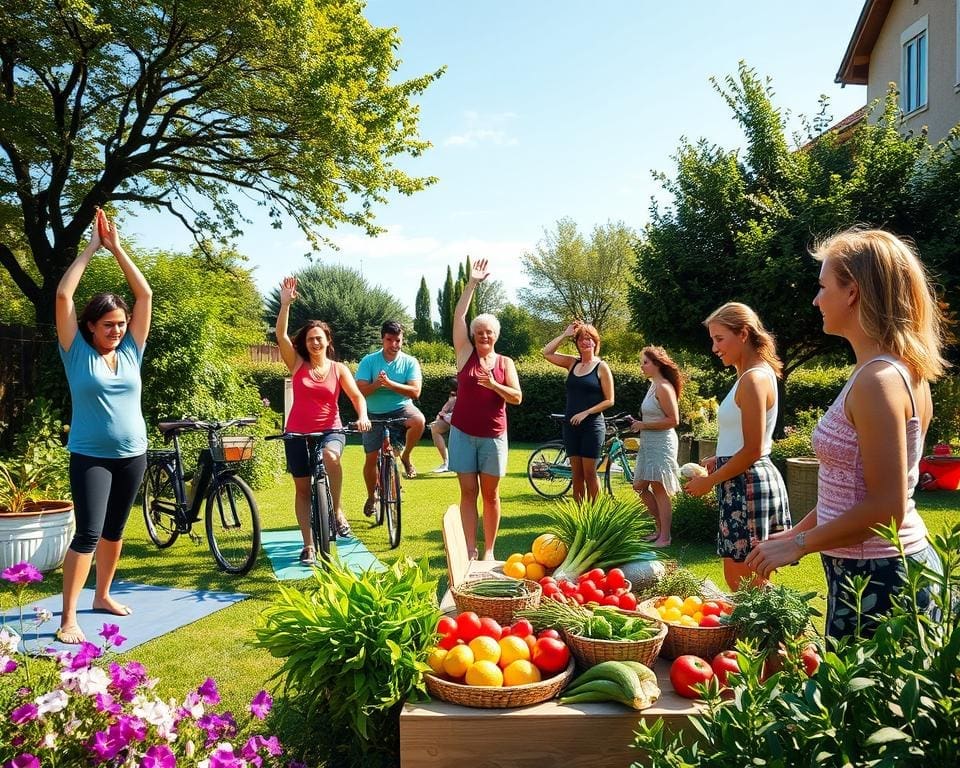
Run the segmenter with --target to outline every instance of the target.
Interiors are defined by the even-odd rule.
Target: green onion
[[[546,529],[560,538],[568,547],[567,556],[553,574],[558,581],[562,579],[575,580],[577,576],[595,567],[606,568],[615,567],[639,558],[653,549],[645,539],[654,529],[650,516],[643,511],[639,501],[626,501],[602,495],[591,501],[585,499],[579,504],[569,499],[558,503],[549,511],[552,518]]]

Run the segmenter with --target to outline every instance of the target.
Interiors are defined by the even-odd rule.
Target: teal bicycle
[[[598,472],[602,471],[605,491],[614,497],[626,488],[632,491],[633,475],[637,450],[637,439],[626,429],[633,420],[626,413],[604,417],[606,436],[598,462]],[[527,477],[534,490],[543,497],[554,499],[563,497],[572,488],[572,471],[563,440],[553,440],[540,445],[532,451],[527,463]],[[562,414],[550,414],[550,418],[559,423],[566,417]]]

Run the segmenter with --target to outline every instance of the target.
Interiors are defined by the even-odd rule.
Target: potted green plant
[[[42,572],[53,570],[61,564],[73,535],[74,518],[72,502],[58,498],[62,493],[55,465],[46,461],[34,451],[30,450],[15,460],[0,461],[0,570],[21,562],[28,562]]]
[[[698,460],[702,462],[706,458],[716,455],[718,431],[717,413],[718,405],[716,398],[700,398],[696,409],[691,417],[692,435],[698,446]]]

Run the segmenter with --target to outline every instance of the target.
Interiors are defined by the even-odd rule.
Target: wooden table
[[[688,716],[699,714],[702,704],[676,695],[669,681],[669,661],[658,659],[655,668],[662,694],[654,706],[639,713],[614,703],[561,705],[555,700],[515,709],[482,709],[459,706],[437,700],[427,703],[405,705],[400,718],[401,768],[544,768],[561,764],[567,768],[625,768],[635,761],[642,762],[643,754],[631,748],[634,731],[640,719],[663,718],[670,730],[677,731],[689,726]]]

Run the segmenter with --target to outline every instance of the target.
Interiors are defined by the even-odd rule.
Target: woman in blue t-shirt
[[[115,226],[110,223],[103,211],[98,209],[90,243],[66,270],[58,286],[56,298],[56,325],[60,353],[71,393],[72,415],[68,449],[70,453],[70,482],[77,528],[63,564],[63,609],[57,640],[74,645],[86,640],[77,622],[77,602],[96,555],[96,585],[92,608],[119,616],[130,615],[131,609],[111,598],[110,589],[121,552],[123,531],[146,467],[147,435],[140,404],[141,388],[140,367],[151,320],[152,292],[144,276],[121,247]],[[113,254],[136,299],[132,313],[122,298],[110,293],[95,294],[77,318],[73,295],[88,264],[101,245]]]

